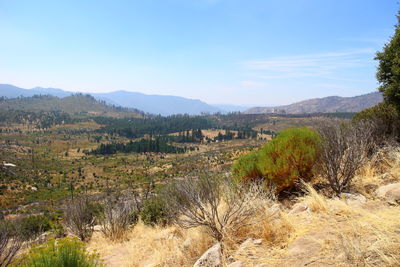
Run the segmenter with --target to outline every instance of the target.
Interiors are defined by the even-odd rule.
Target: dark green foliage
[[[261,179],[273,183],[276,187],[277,191],[279,192],[287,188],[293,187],[299,179],[307,180],[311,179],[313,172],[313,166],[316,160],[317,154],[320,144],[320,137],[315,131],[305,128],[292,128],[281,132],[278,136],[264,146],[258,151],[243,156],[233,165],[232,172],[234,177],[240,181],[247,182],[257,179]]]
[[[174,142],[181,143],[200,143],[203,139],[204,137],[202,133],[201,129],[193,129],[190,131],[186,131],[178,132],[180,133],[176,136],[168,136],[168,139]]]
[[[357,122],[364,121],[364,122],[369,121],[375,124],[377,129],[380,129],[377,133],[382,140],[392,137],[400,137],[400,115],[395,106],[387,103],[382,103],[375,106],[364,110],[356,114],[353,118],[353,122]]]
[[[87,252],[84,243],[75,238],[63,238],[56,240],[51,240],[44,244],[32,247],[29,252],[22,256],[21,260],[18,264],[18,266],[52,267],[58,266],[69,267],[86,267],[103,266],[103,265],[98,254]]]
[[[123,143],[119,143],[101,144],[98,148],[91,151],[90,154],[100,154],[105,155],[110,154],[114,154],[119,152],[124,153],[133,153],[131,152],[139,153],[152,152],[171,153],[175,154],[180,153],[185,153],[187,148],[176,147],[178,146],[173,146],[168,144],[165,138],[156,137],[155,139],[142,139],[139,141],[134,141],[136,142],[131,141],[125,144]]]
[[[136,118],[122,119],[99,117],[93,119],[98,123],[106,126],[100,129],[99,132],[103,132],[111,134],[116,134],[130,138],[136,138],[141,137],[146,134],[161,135],[177,132],[188,131],[194,129],[206,129],[213,128],[217,125],[212,118],[203,116],[176,115],[164,117],[160,116],[146,118]]]
[[[165,202],[158,196],[154,196],[144,201],[142,209],[140,215],[143,222],[148,225],[166,225],[168,222],[168,216]]]
[[[400,112],[400,16],[397,16],[398,22],[395,26],[395,32],[391,39],[384,47],[382,52],[378,52],[375,59],[379,61],[378,70],[376,76],[380,84],[379,90],[383,93],[386,102],[393,104]]]
[[[43,215],[32,215],[22,219],[19,223],[18,230],[23,238],[23,239],[28,240],[37,238],[38,236],[44,232],[48,231],[51,227],[50,220],[49,218]]]

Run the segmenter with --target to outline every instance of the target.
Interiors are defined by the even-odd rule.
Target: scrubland
[[[303,185],[304,195],[285,205],[270,199],[254,199],[254,205],[262,205],[261,210],[246,227],[237,232],[229,232],[222,242],[224,246],[223,257],[224,266],[239,260],[244,266],[254,266],[258,264],[266,264],[263,266],[398,266],[400,262],[400,207],[377,197],[375,191],[379,186],[400,181],[400,151],[394,147],[381,150],[358,171],[351,188],[352,194],[360,193],[366,197],[366,201],[348,198],[346,196],[330,198],[312,188],[312,183]],[[108,266],[191,266],[215,242],[204,227],[183,229],[175,225],[151,227],[139,222],[128,234],[125,240],[117,242],[111,242],[103,237],[100,232],[96,232],[88,244],[88,249],[98,251]],[[250,238],[261,241],[251,242]],[[220,209],[224,208],[222,203]]]

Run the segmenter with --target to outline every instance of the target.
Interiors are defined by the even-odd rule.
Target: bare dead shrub
[[[10,223],[6,222],[7,221],[3,221],[1,222],[0,223],[0,266],[8,266],[13,260],[20,249],[23,243],[22,238],[16,234],[15,230]]]
[[[89,240],[92,235],[95,222],[95,218],[96,208],[94,204],[87,198],[76,198],[68,202],[65,207],[64,214],[64,223],[67,230],[78,237],[83,241]]]
[[[135,224],[137,220],[137,216],[131,204],[127,201],[120,201],[117,199],[107,198],[104,204],[103,211],[100,217],[101,230],[104,235],[108,238],[114,241],[123,239],[129,228],[131,224]]]
[[[261,191],[254,190],[253,194],[246,194],[243,187],[239,187],[219,177],[210,175],[200,175],[199,177],[177,182],[167,186],[162,195],[163,200],[165,201],[168,213],[172,221],[184,228],[189,228],[203,226],[207,228],[215,239],[219,241],[223,240],[227,230],[232,231],[245,226],[251,220],[248,220],[258,212],[254,205],[248,205],[251,201],[258,197]],[[250,187],[245,190],[249,191]]]
[[[318,127],[318,131],[322,138],[323,142],[317,163],[315,168],[320,175],[328,180],[329,185],[336,195],[340,195],[343,191],[347,189],[357,171],[375,151],[376,143],[376,133],[377,129],[375,123],[362,121],[358,122],[345,124],[336,122],[323,124]]]
[[[139,180],[135,179],[137,177],[130,177],[126,182],[131,189],[132,191],[132,196],[135,206],[136,210],[139,212],[141,211],[143,207],[143,203],[154,195],[155,185],[155,183],[153,179],[146,174],[146,176],[145,177],[141,177]]]

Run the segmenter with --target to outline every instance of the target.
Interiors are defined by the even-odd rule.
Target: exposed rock
[[[242,262],[241,261],[238,261],[234,262],[228,265],[228,267],[243,267],[244,266]]]
[[[261,245],[262,243],[262,239],[255,239],[254,241],[253,239],[253,244],[257,245]]]
[[[251,253],[247,253],[249,252],[251,247],[258,246],[262,244],[262,239],[258,239],[248,238],[242,243],[233,255],[233,258],[237,257],[241,255],[246,255],[246,257],[250,257],[252,256]]]
[[[345,200],[348,205],[351,206],[360,206],[366,203],[367,201],[366,197],[361,194],[357,194],[343,193],[342,196]]]
[[[242,250],[247,248],[253,245],[261,245],[262,243],[262,239],[257,239],[249,238],[247,239],[240,245],[239,250]]]
[[[321,246],[320,241],[325,239],[324,235],[322,233],[318,232],[313,232],[299,238],[292,243],[288,246],[288,255],[295,258],[300,255],[311,255],[316,253],[320,250]]]
[[[299,214],[304,212],[308,212],[309,210],[309,208],[306,202],[299,202],[301,203],[296,203],[289,212],[289,214]]]
[[[210,248],[197,260],[193,266],[194,267],[218,267],[222,266],[221,259],[221,245],[220,243],[216,243],[215,245]]]
[[[379,187],[376,191],[376,195],[380,198],[386,199],[389,203],[399,203],[400,201],[400,183],[393,183],[395,184],[390,184],[383,186]]]

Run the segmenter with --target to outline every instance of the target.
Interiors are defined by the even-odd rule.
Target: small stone
[[[360,194],[357,194],[343,193],[342,196],[346,201],[346,203],[350,206],[360,206],[366,203],[367,201],[366,197]]]
[[[218,267],[222,266],[221,259],[221,245],[220,243],[216,243],[215,245],[210,248],[197,260],[193,266],[194,267]]]
[[[289,214],[298,214],[309,211],[309,210],[308,206],[306,202],[299,202],[301,203],[296,203],[289,212]]]
[[[228,265],[228,267],[243,267],[244,266],[242,262],[241,261],[238,261],[234,262]]]
[[[254,242],[253,243],[256,245],[261,245],[262,243],[262,239],[256,239],[252,241]]]

